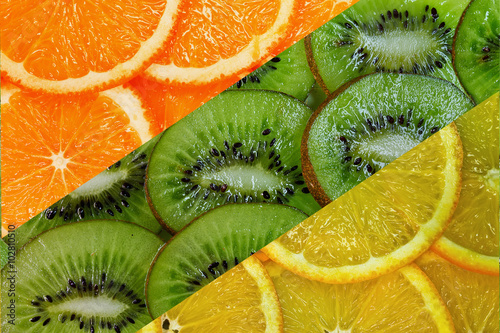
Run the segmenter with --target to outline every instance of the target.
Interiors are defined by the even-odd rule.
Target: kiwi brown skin
[[[303,176],[310,191],[316,201],[323,207],[332,202],[322,187],[317,178],[313,167],[309,159],[308,148],[309,132],[316,119],[327,104],[341,94],[353,84],[371,74],[367,74],[356,78],[351,81],[344,84],[328,96],[326,100],[317,108],[309,119],[303,134],[300,148],[301,154]],[[328,91],[322,80],[318,82],[328,95]]]
[[[451,54],[452,60],[453,69],[457,77],[460,78],[457,71],[456,66],[456,59],[455,61],[456,53],[455,55],[456,47],[456,41],[458,32],[463,22],[465,16],[469,8],[473,1],[474,0],[471,0],[467,6],[464,10],[461,16],[456,28],[455,27],[455,32],[453,37],[452,46],[452,50]],[[462,84],[463,91],[465,91],[468,97],[472,100],[474,100],[473,98],[467,90]]]
[[[327,96],[331,93],[330,92],[319,73],[316,62],[315,62],[312,50],[312,35],[310,34],[304,38],[306,54],[306,57],[312,73],[316,81],[321,88],[326,94]],[[338,88],[341,89],[342,87]],[[319,109],[322,107],[318,108]]]

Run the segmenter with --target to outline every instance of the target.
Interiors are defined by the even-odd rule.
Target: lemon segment
[[[345,283],[362,281],[380,276],[404,266],[426,251],[445,229],[457,204],[460,190],[460,170],[462,163],[462,148],[456,127],[452,123],[350,191],[345,194],[263,249],[264,253],[271,259],[295,273],[308,278],[330,283]]]
[[[415,263],[425,272],[436,287],[447,306],[451,314],[457,333],[488,332],[500,332],[499,301],[499,286],[498,277],[491,276],[477,273],[466,270],[455,265],[442,258],[433,252],[429,251],[417,259]]]
[[[316,333],[393,332],[454,332],[453,325],[449,314],[437,291],[422,271],[412,264],[397,271],[373,280],[350,284],[328,284],[304,278],[285,269],[271,261],[267,261],[265,265],[275,285],[283,311],[284,333],[301,333],[305,332]]]
[[[489,99],[459,118],[456,122],[463,144],[464,157],[462,172],[463,183],[459,202],[450,225],[441,238],[433,245],[433,249],[442,256],[463,268],[480,272],[485,274],[498,275],[499,271],[499,152],[499,94],[497,93]]]

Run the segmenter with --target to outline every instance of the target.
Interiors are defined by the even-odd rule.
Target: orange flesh
[[[165,1],[157,0],[147,0],[140,3],[130,0],[116,2],[111,0],[99,1],[98,5],[92,1],[80,1],[77,5],[71,0],[46,0],[33,7],[33,0],[16,0],[3,5],[3,14],[0,18],[1,34],[1,49],[8,57],[17,62],[22,62],[28,72],[42,78],[56,80],[82,77],[91,71],[98,72],[106,72],[135,55],[144,41],[151,37],[159,22],[165,6]]]
[[[31,95],[23,93],[15,93],[10,99],[8,104],[2,105],[2,180],[2,223],[18,226],[63,196],[72,191],[99,172],[141,144],[142,142],[136,131],[130,126],[128,118],[117,104],[107,97],[95,95],[88,95],[73,99]]]

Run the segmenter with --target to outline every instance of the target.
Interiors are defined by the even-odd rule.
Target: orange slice
[[[2,72],[10,81],[27,89],[58,94],[99,91],[124,83],[150,65],[157,54],[166,46],[166,42],[173,36],[173,27],[181,7],[181,0],[143,0],[139,2],[130,0],[72,1],[67,0],[34,2],[29,0],[2,1],[2,13],[0,17],[1,56]]]
[[[329,284],[311,280],[294,274],[271,261],[264,264],[274,283],[282,307],[285,333],[294,333],[313,332],[317,333],[378,332],[394,333],[411,332],[455,332],[450,315],[437,290],[425,274],[416,265],[411,264],[389,274],[367,281],[349,284]]]
[[[453,319],[457,333],[485,332],[500,332],[499,299],[499,282],[498,277],[480,274],[463,269],[442,258],[431,251],[427,251],[414,262],[425,272],[436,287],[449,310]]]
[[[433,250],[460,267],[486,274],[499,276],[499,132],[499,94],[497,93],[486,101],[459,118],[456,122],[463,143],[464,157],[462,172],[462,188],[459,202],[450,225],[440,239],[433,246]]]
[[[460,194],[462,155],[461,143],[455,124],[446,127],[333,202],[263,249],[264,253],[271,259],[294,273],[312,279],[329,283],[349,283],[367,280],[386,274],[408,264],[429,248],[445,229],[453,214]]]
[[[2,173],[1,185],[2,203],[2,224],[6,229],[8,225],[18,226],[63,196],[67,194],[134,149],[152,138],[151,126],[144,116],[146,111],[139,94],[131,87],[121,86],[98,93],[69,97],[24,92],[2,80],[1,103],[2,135],[1,139],[2,155],[1,165]]]
[[[283,332],[283,318],[277,294],[272,281],[262,263],[254,257],[249,258],[173,308],[142,329],[137,333],[217,333],[221,332],[242,333],[250,332],[257,333],[278,333]]]
[[[204,1],[188,0],[188,4],[180,16],[179,24],[177,28],[179,32],[159,59],[150,67],[146,71],[146,75],[159,81],[183,84],[187,83],[196,85],[208,83],[229,77],[234,77],[234,82],[239,75],[250,72],[269,56],[291,29],[290,21],[297,9],[297,0],[244,0],[240,1],[222,0],[208,0]]]

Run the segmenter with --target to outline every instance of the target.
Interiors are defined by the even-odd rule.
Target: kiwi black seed
[[[429,76],[410,74],[376,73],[354,80],[331,95],[326,103],[312,115],[304,134],[302,145],[302,158],[304,175],[314,196],[320,204],[326,205],[397,158],[402,155],[473,107],[474,103],[459,89],[447,81]]]
[[[145,301],[145,281],[148,269],[155,255],[164,243],[158,236],[143,227],[128,222],[104,220],[75,222],[62,225],[46,231],[34,238],[16,253],[15,274],[7,265],[2,271],[2,332],[23,332],[135,332],[150,321]],[[8,304],[15,304],[15,320],[8,314],[13,314]]]
[[[152,317],[156,318],[198,290],[229,270],[260,249],[307,218],[306,214],[290,206],[266,203],[253,203],[249,204],[235,204],[220,206],[209,211],[197,218],[176,235],[164,246],[155,259],[147,278],[146,295],[148,307]]]
[[[304,101],[315,81],[308,64],[305,51],[304,40],[301,40],[296,43],[248,75],[239,80],[232,86],[228,89],[266,89],[285,93]]]
[[[113,219],[130,221],[141,225],[158,234],[162,228],[150,210],[146,200],[144,188],[146,169],[151,151],[159,136],[147,143],[112,165],[95,177],[60,200],[49,207],[16,230],[16,245],[18,249],[31,238],[46,230],[56,226],[76,221],[102,219]]]
[[[460,80],[466,90],[478,104],[485,100],[499,90],[500,84],[500,1],[496,0],[473,0],[464,12],[461,19],[454,38],[453,51],[453,61],[455,69]]]
[[[325,91],[333,92],[343,84],[357,77],[375,72],[409,73],[430,75],[445,79],[460,87],[460,84],[454,72],[451,58],[453,36],[461,13],[467,4],[467,0],[450,1],[406,0],[371,0],[357,3],[315,31],[306,38],[306,47],[309,61],[316,79]]]
[[[162,224],[174,231],[178,231],[191,220],[213,207],[230,203],[271,202],[294,206],[311,215],[318,210],[319,206],[307,192],[301,168],[300,153],[300,140],[311,111],[307,106],[298,100],[282,93],[262,90],[234,90],[224,92],[202,106],[166,130],[153,150],[147,174],[146,187],[147,196],[152,209]]]

